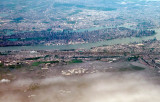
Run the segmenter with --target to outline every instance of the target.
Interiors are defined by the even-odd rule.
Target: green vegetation
[[[140,56],[132,56],[128,58],[128,61],[137,61],[139,57]]]
[[[68,19],[66,18],[62,18],[60,19],[66,21]]]
[[[130,67],[126,68],[120,68],[119,71],[138,71],[145,70],[145,68],[137,66],[135,66],[131,65]]]
[[[47,55],[43,57],[37,57],[29,58],[25,58],[25,60],[37,60],[41,58],[47,58],[51,56],[52,55]]]
[[[47,37],[36,37],[34,38],[26,38],[21,40],[24,41],[31,41],[31,40],[35,41],[39,40],[38,41],[47,39]]]
[[[19,39],[7,39],[10,41],[17,41]]]
[[[77,22],[73,21],[67,21],[68,24],[75,24]]]
[[[22,65],[20,64],[18,65],[9,65],[8,68],[11,69],[18,69],[22,67]]]
[[[0,55],[7,55],[9,54],[5,53],[0,52]]]
[[[32,58],[25,58],[25,60],[37,60],[43,57],[34,57]]]
[[[59,56],[57,55],[53,56],[56,58],[59,58]]]
[[[52,55],[47,55],[43,58],[47,58],[51,56]]]
[[[14,20],[10,22],[17,23],[21,23],[22,19],[23,20],[25,19],[23,17],[19,17],[19,18],[12,19]]]
[[[138,66],[132,66],[131,68],[135,70],[144,70],[146,69]]]
[[[80,59],[74,59],[69,62],[70,64],[75,63],[80,63],[84,62]]]
[[[49,30],[49,32],[53,30],[51,29],[47,29],[48,32]]]
[[[33,62],[32,65],[33,66],[39,66],[41,64],[45,64],[49,63],[54,64],[55,63],[59,63],[59,61],[41,61],[37,62]]]
[[[0,67],[3,67],[5,65],[2,63],[0,63]]]
[[[14,29],[2,29],[4,30],[0,30],[0,35],[4,35],[2,34],[6,35],[9,35],[14,34]]]
[[[44,23],[48,24],[50,22],[45,21],[41,22]]]

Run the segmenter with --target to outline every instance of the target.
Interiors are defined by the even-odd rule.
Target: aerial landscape
[[[4,0],[0,2],[0,102],[160,102],[160,19],[160,0]]]

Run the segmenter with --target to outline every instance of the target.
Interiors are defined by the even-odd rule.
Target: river
[[[106,45],[122,44],[134,43],[132,42],[137,42],[141,43],[144,39],[145,41],[147,40],[155,38],[158,40],[160,40],[160,29],[156,28],[158,29],[153,29],[155,30],[157,34],[152,36],[136,37],[131,37],[121,38],[110,40],[103,41],[92,43],[77,44],[73,45],[55,45],[47,46],[43,45],[29,46],[18,46],[4,47],[0,47],[0,51],[10,51],[17,50],[15,51],[26,50],[56,50],[71,49],[77,49],[81,48],[82,49],[89,49],[93,47],[96,47]]]

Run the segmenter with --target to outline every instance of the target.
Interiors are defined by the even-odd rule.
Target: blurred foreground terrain
[[[0,102],[53,102],[75,102],[73,101],[82,102],[118,102],[116,101],[125,102],[145,102],[153,102],[151,101],[157,102],[160,100],[159,96],[160,88],[159,78],[160,68],[160,58],[159,54],[160,52],[159,41],[155,40],[147,41],[141,43],[125,44],[111,45],[107,46],[95,47],[89,50],[81,49],[73,50],[57,50],[49,51],[45,50],[33,51],[7,51],[1,52],[0,59],[1,60],[0,65]]]

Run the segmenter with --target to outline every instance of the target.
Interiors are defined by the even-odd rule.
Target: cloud
[[[30,78],[28,81],[27,79],[15,81],[15,82],[7,86],[9,87],[9,91],[2,91],[0,97],[0,102],[53,102],[159,102],[160,100],[159,95],[160,91],[160,87],[159,85],[151,76],[145,75],[142,73],[102,73],[100,74],[94,74],[81,77],[75,77],[63,78],[65,77],[48,78],[39,80],[35,80],[31,81]]]

